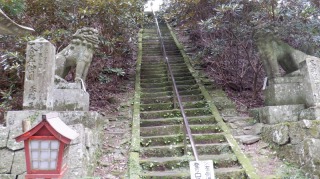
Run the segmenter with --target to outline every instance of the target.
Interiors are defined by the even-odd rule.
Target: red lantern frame
[[[63,158],[65,154],[65,149],[69,146],[70,142],[78,136],[76,132],[70,128],[59,118],[57,113],[50,113],[42,116],[42,121],[37,125],[33,128],[26,132],[20,135],[15,138],[17,142],[24,141],[25,150],[26,162],[27,173],[25,177],[26,179],[41,178],[58,178],[58,179],[62,178],[65,173],[67,169],[67,164],[63,162]],[[50,141],[54,140],[59,142],[59,146],[58,153],[56,161],[56,169],[52,170],[47,170],[33,169],[31,165],[31,160],[30,141]]]

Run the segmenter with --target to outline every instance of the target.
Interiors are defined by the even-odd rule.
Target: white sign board
[[[212,160],[207,160],[203,161],[190,161],[189,163],[190,169],[191,179],[215,179],[214,171],[213,168],[213,164]]]

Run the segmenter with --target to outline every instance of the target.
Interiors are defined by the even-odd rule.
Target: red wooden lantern
[[[67,158],[69,146],[70,142],[80,135],[69,127],[59,118],[57,113],[50,113],[42,116],[42,121],[37,125],[35,127],[15,138],[16,142],[24,141],[25,153],[26,159],[27,173],[25,177],[26,179],[43,178],[56,178],[60,179],[64,174],[67,168]]]

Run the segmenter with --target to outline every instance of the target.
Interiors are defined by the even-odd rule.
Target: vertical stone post
[[[320,59],[316,57],[310,56],[309,55],[303,63],[302,61],[300,65],[301,67],[301,71],[305,79],[304,80],[303,85],[305,89],[306,106],[309,107],[320,107]]]
[[[53,105],[48,101],[49,95],[51,95],[54,86],[55,64],[55,47],[48,41],[42,38],[32,41],[28,42],[27,47],[26,57],[25,74],[24,90],[23,99],[23,109],[34,109],[41,110],[46,109],[48,105]]]

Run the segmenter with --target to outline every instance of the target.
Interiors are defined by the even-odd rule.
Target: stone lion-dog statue
[[[299,70],[299,63],[305,60],[308,55],[300,51],[295,49],[274,36],[270,33],[258,33],[254,36],[259,53],[261,59],[266,73],[268,78],[270,79],[281,76],[279,68],[280,67],[288,74],[293,72]]]
[[[94,49],[99,44],[98,33],[97,29],[85,27],[84,28],[78,29],[74,35],[73,34],[73,39],[69,45],[56,55],[56,65],[55,74],[61,78],[65,78],[66,76],[72,68],[75,68],[75,81],[81,81],[81,80],[85,81],[87,76],[90,65],[92,60]]]

